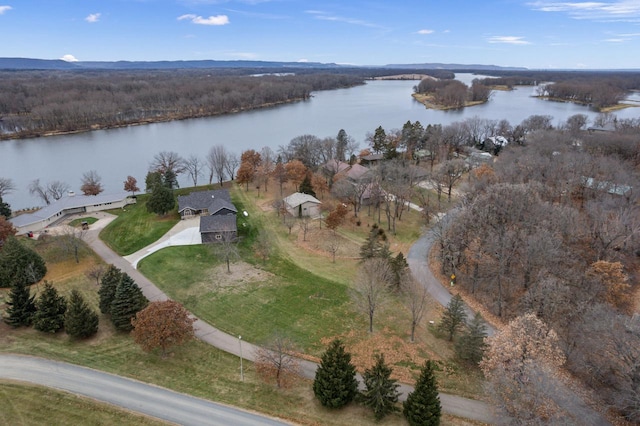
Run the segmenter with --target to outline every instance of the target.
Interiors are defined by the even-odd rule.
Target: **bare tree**
[[[367,314],[369,321],[369,332],[373,333],[373,323],[375,314],[381,306],[385,303],[389,293],[389,288],[393,280],[393,275],[387,260],[379,258],[372,258],[364,261],[361,266],[357,276],[352,294],[353,299],[358,308]]]
[[[214,255],[222,259],[226,263],[227,267],[227,272],[231,274],[230,268],[230,264],[233,259],[238,259],[240,257],[237,245],[237,238],[233,232],[222,232],[221,234],[222,238],[211,244],[211,249]]]
[[[262,259],[263,263],[265,263],[271,254],[273,250],[273,245],[272,240],[269,234],[263,229],[261,229],[258,234],[258,235],[254,244],[254,248],[257,255]]]
[[[15,185],[11,179],[9,178],[0,177],[0,198],[15,190]]]
[[[101,178],[94,169],[84,173],[81,180],[82,181],[81,190],[85,195],[97,195],[103,191],[103,188],[101,182]]]
[[[298,221],[298,225],[303,234],[303,241],[306,241],[306,237],[311,225],[311,218],[307,216],[302,216]]]
[[[96,281],[96,286],[100,286],[100,280],[106,270],[104,265],[100,264],[96,264],[84,272],[88,279],[89,278]]]
[[[65,252],[74,256],[76,263],[79,263],[79,254],[80,250],[83,246],[83,242],[86,232],[80,228],[70,227],[72,226],[66,226],[64,231],[57,239],[61,247]]]
[[[332,262],[335,263],[337,253],[342,246],[343,241],[339,234],[337,233],[335,229],[331,229],[330,235],[325,241],[325,245],[327,250],[332,256]]]
[[[61,181],[55,180],[47,184],[46,190],[54,200],[58,200],[62,198],[70,189],[69,185]]]
[[[209,171],[209,184],[211,184],[214,177],[217,179],[221,187],[226,176],[226,169],[229,155],[223,145],[216,145],[211,147],[206,158]]]
[[[404,295],[405,305],[411,313],[411,342],[415,342],[415,331],[423,316],[427,305],[428,295],[426,287],[421,283],[417,281],[409,271],[405,271],[401,277],[401,287],[406,290]]]
[[[240,163],[240,161],[236,153],[229,153],[227,157],[227,161],[225,163],[225,168],[227,175],[228,176],[229,176],[231,180],[234,180],[236,170],[238,167]]]
[[[186,170],[184,159],[177,153],[172,151],[162,151],[154,156],[152,161],[150,164],[150,170],[166,174],[167,172],[171,172],[177,176]]]
[[[292,341],[288,338],[277,332],[274,337],[265,345],[257,349],[255,353],[255,362],[258,373],[265,379],[275,378],[277,388],[286,387],[292,379],[300,374],[300,368],[298,360],[294,357],[295,347]]]
[[[44,187],[40,184],[40,179],[35,179],[30,183],[28,188],[31,195],[34,195],[38,197],[48,205],[51,203],[51,199],[50,195]]]
[[[202,175],[203,164],[199,157],[195,155],[191,155],[189,158],[184,161],[184,167],[189,176],[193,182],[193,187],[197,186],[198,180]]]

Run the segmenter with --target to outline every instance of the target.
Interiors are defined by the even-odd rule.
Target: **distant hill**
[[[397,69],[395,68],[414,69],[432,69],[455,70],[468,70],[479,71],[484,70],[488,71],[507,70],[528,70],[524,67],[505,67],[493,65],[469,64],[455,64],[433,63],[425,63],[421,64],[388,64],[383,66],[383,68],[390,68]]]
[[[340,68],[340,66],[332,63],[327,64],[314,62],[286,62],[264,61],[225,61],[209,60],[187,61],[90,61],[67,62],[62,60],[52,60],[21,58],[0,58],[0,69],[63,70],[101,69],[120,70],[147,69],[195,69],[218,68],[264,68],[331,69]]]

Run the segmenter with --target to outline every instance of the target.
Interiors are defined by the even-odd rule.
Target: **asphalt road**
[[[176,424],[197,426],[212,425],[256,426],[260,425],[271,426],[291,425],[288,423],[176,392],[123,377],[65,363],[38,358],[14,355],[0,355],[0,378],[22,381],[50,387],[70,392],[138,412]]]

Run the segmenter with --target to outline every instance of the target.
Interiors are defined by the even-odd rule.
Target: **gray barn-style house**
[[[228,190],[225,189],[213,190],[193,192],[185,196],[178,196],[178,211],[182,219],[186,219],[200,216],[200,232],[203,243],[209,243],[227,241],[235,241],[237,237],[237,226],[236,222],[237,210],[233,204]]]

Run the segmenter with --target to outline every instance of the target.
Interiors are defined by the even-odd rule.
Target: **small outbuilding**
[[[282,200],[284,201],[286,210],[293,216],[298,217],[316,217],[320,216],[320,201],[311,195],[297,192],[290,195]]]

